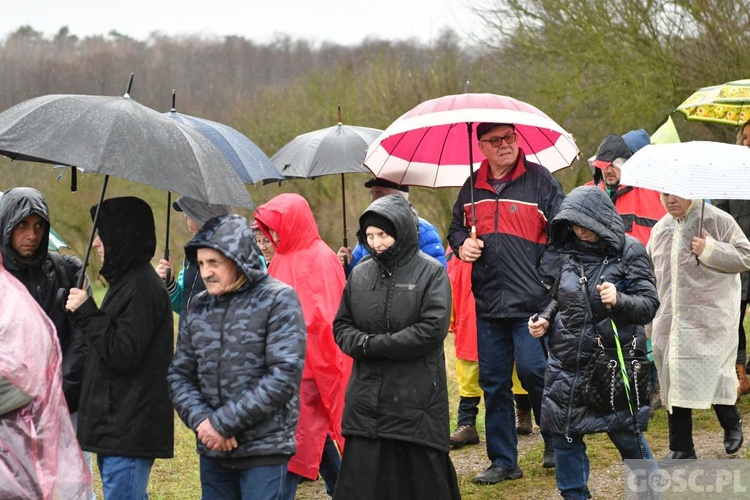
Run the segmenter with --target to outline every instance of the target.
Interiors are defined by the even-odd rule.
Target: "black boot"
[[[736,405],[714,405],[714,410],[721,425],[724,430],[724,443],[726,454],[732,454],[737,453],[740,449],[744,441],[741,416]]]

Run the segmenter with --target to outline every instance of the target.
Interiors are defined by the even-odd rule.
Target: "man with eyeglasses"
[[[456,256],[472,265],[472,290],[476,300],[479,368],[479,381],[485,397],[487,454],[491,462],[490,467],[476,476],[472,482],[480,484],[492,484],[522,477],[523,473],[519,467],[512,387],[512,369],[515,361],[519,378],[529,395],[535,419],[539,422],[546,359],[542,344],[528,333],[528,318],[549,304],[550,296],[548,291],[554,279],[553,259],[543,259],[547,238],[547,222],[555,216],[564,197],[561,185],[547,169],[528,160],[519,145],[514,124],[480,123],[476,129],[479,149],[485,157],[478,171],[462,186],[455,204],[448,238]],[[545,444],[543,467],[554,467],[554,453],[550,436],[542,432]]]

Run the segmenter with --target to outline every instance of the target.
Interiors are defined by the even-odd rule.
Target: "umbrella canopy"
[[[285,145],[271,157],[271,161],[280,169],[286,179],[301,178],[313,179],[324,175],[368,172],[363,163],[368,146],[381,134],[382,130],[368,127],[343,125],[340,120],[337,125],[299,135]]]
[[[244,183],[255,184],[265,181],[279,181],[284,179],[283,175],[260,148],[246,136],[232,127],[206,119],[178,113],[175,108],[173,95],[172,109],[163,115],[196,131],[210,140],[213,145],[224,155]]]
[[[689,120],[697,120],[738,126],[750,119],[750,79],[744,79],[698,89],[682,103],[676,109],[684,113]]]
[[[84,171],[120,177],[169,191],[173,191],[202,201],[254,208],[253,203],[241,180],[223,154],[204,136],[125,96],[121,97],[60,94],[43,96],[27,100],[0,113],[0,153],[13,159],[73,166]]]
[[[650,189],[675,195],[687,199],[750,199],[750,148],[744,146],[708,141],[691,141],[691,142],[648,145],[638,151],[621,166],[621,184]]]
[[[465,93],[445,96],[421,103],[394,121],[368,148],[365,164],[377,176],[400,184],[433,187],[454,187],[463,185],[470,172],[479,168],[482,158],[477,142],[471,139],[476,136],[476,126],[483,122],[514,124],[520,146],[529,160],[543,165],[552,172],[570,166],[580,152],[572,136],[547,115],[534,106],[510,97],[492,94]]]
[[[381,134],[382,130],[368,127],[343,125],[341,117],[341,107],[338,105],[338,123],[334,126],[309,132],[296,137],[285,145],[271,157],[271,161],[281,170],[287,180],[301,178],[314,179],[323,175],[341,174],[342,197],[343,246],[348,247],[346,216],[346,202],[344,174],[369,172],[363,163],[368,146]]]

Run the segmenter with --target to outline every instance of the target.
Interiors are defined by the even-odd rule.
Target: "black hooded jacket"
[[[89,340],[89,353],[84,374],[78,425],[78,438],[83,449],[97,453],[146,458],[169,458],[173,456],[173,409],[169,396],[166,375],[172,357],[174,337],[171,304],[165,286],[150,262],[154,255],[156,244],[154,221],[151,209],[143,200],[132,197],[108,199],[102,203],[96,227],[104,247],[104,264],[100,273],[110,284],[99,309],[91,296],[73,313]]]
[[[407,201],[399,195],[390,195],[374,201],[360,218],[359,242],[370,252],[371,257],[365,258],[354,268],[349,276],[333,326],[336,341],[344,353],[354,358],[352,372],[346,395],[342,426],[344,435],[378,439],[384,438],[411,442],[449,452],[449,411],[443,342],[447,334],[451,309],[451,287],[446,270],[440,263],[419,250],[416,217]],[[394,245],[378,256],[365,241],[363,224],[372,211],[392,222],[396,232]]]
[[[615,348],[614,335],[611,320],[615,323],[622,348],[631,344],[635,335],[638,347],[645,352],[646,342],[644,326],[654,318],[659,302],[651,262],[642,243],[635,238],[625,234],[623,221],[605,192],[594,186],[577,187],[565,198],[558,213],[550,224],[550,251],[559,253],[560,272],[552,290],[552,301],[540,315],[552,323],[547,334],[549,338],[549,353],[541,415],[541,430],[568,436],[632,429],[632,420],[626,407],[617,412],[601,413],[584,405],[580,399],[584,382],[583,369],[598,350],[596,334],[601,334],[604,347]],[[596,288],[601,276],[617,287],[617,302],[611,310],[606,309]],[[597,243],[582,242],[572,233],[571,225],[582,227],[600,235]],[[649,412],[648,406],[642,406],[637,415],[638,424],[645,429]],[[581,284],[581,272],[588,282]],[[584,288],[590,299],[585,299]]]
[[[75,325],[71,316],[64,311],[63,306],[57,298],[57,293],[65,281],[69,282],[68,287],[75,285],[82,271],[82,264],[79,259],[71,255],[60,255],[58,261],[68,269],[60,269],[67,276],[62,276],[58,272],[48,249],[50,225],[50,220],[48,208],[41,192],[32,188],[20,187],[7,190],[0,200],[0,247],[6,269],[16,278],[23,283],[32,296],[47,314],[55,325],[63,356],[63,389],[70,412],[77,411],[86,352],[85,336]],[[11,236],[13,231],[20,222],[30,215],[38,215],[46,224],[39,248],[29,261],[24,259],[11,247]]]

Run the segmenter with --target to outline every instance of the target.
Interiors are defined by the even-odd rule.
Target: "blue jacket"
[[[443,267],[446,267],[445,253],[440,236],[436,228],[428,221],[420,217],[419,220],[419,248],[424,252],[437,260],[441,263]],[[365,247],[358,243],[355,247],[352,253],[352,260],[345,269],[346,276],[348,277],[351,271],[358,262],[364,257],[369,255]]]

